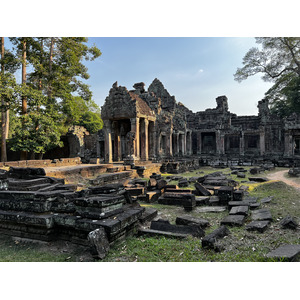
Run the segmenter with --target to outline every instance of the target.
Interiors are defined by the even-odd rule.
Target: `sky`
[[[226,95],[228,99],[229,110],[239,115],[257,115],[257,102],[263,98],[265,93],[272,84],[263,81],[260,75],[255,75],[240,83],[234,80],[234,74],[238,67],[242,67],[242,60],[247,51],[252,47],[258,46],[253,38],[215,37],[133,37],[89,37],[89,45],[95,44],[103,54],[93,62],[86,62],[91,77],[87,82],[91,87],[95,101],[99,106],[103,105],[113,83],[117,81],[119,85],[124,86],[129,90],[133,89],[133,85],[138,82],[144,82],[146,89],[156,77],[161,81],[170,94],[175,96],[177,102],[182,102],[186,107],[195,112],[216,107],[215,99],[219,96]]]

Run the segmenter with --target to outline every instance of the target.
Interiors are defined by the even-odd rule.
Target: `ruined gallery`
[[[300,157],[300,117],[295,114],[286,119],[282,119],[270,113],[267,100],[258,101],[258,116],[238,116],[228,111],[228,100],[226,96],[220,96],[216,98],[216,108],[208,109],[194,113],[173,97],[158,79],[154,79],[146,91],[144,82],[134,84],[134,90],[128,90],[127,88],[114,83],[101,109],[104,126],[100,133],[99,155],[103,157],[106,163],[121,161],[128,162],[153,160],[151,161],[168,161],[197,157],[206,162],[218,161],[227,163],[233,161],[247,163],[271,161],[277,165],[295,165]]]

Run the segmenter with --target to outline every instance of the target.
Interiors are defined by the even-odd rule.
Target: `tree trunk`
[[[52,95],[52,85],[51,87],[52,81],[52,71],[53,59],[54,43],[54,37],[52,37],[51,40],[50,46],[49,63],[49,74],[48,91],[48,98],[51,99]]]
[[[22,42],[23,46],[22,55],[22,83],[23,87],[26,86],[26,48],[26,38],[23,38]],[[25,115],[27,114],[27,98],[26,96],[22,96],[22,114]],[[26,160],[27,158],[27,151],[21,151],[20,158],[20,160]]]
[[[26,38],[23,38],[22,44],[23,43],[22,60],[22,85],[25,86],[26,84],[26,50]],[[27,100],[26,96],[22,96],[22,114],[27,114]]]
[[[7,128],[7,115],[5,106],[6,104],[4,99],[2,97],[1,102],[1,107],[2,105],[1,112],[1,122],[2,120],[1,129],[1,134],[2,139],[1,144],[1,160],[2,162],[6,162],[7,161],[6,144],[7,134],[6,136]],[[1,59],[5,58],[4,57],[4,37],[2,37],[1,40]],[[3,76],[4,74],[4,62],[2,62],[1,65],[1,72]]]

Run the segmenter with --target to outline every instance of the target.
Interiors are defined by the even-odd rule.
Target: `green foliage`
[[[15,128],[13,137],[8,141],[12,151],[25,151],[29,152],[32,151],[35,153],[44,153],[49,150],[57,146],[62,146],[62,142],[60,142],[60,134],[58,133],[57,126],[53,119],[47,113],[43,112],[38,112],[34,111],[27,114],[28,115],[23,115],[18,118],[18,122],[16,128]]]
[[[17,37],[9,38],[13,45],[13,53],[7,52],[3,60],[8,75],[0,81],[8,80],[6,84],[0,84],[0,93],[10,105],[11,111],[11,127],[10,134],[11,140],[9,144],[12,150],[31,151],[38,153],[42,153],[54,147],[61,145],[59,141],[60,135],[65,133],[71,125],[84,125],[92,134],[102,128],[102,122],[99,108],[92,99],[92,93],[89,86],[82,81],[89,78],[88,70],[84,64],[84,60],[93,60],[100,56],[101,52],[96,46],[88,47],[86,43],[89,39],[82,37],[63,37],[59,38],[37,37]],[[26,84],[22,85],[16,84],[13,73],[16,69],[21,67],[23,62],[22,55],[24,42],[26,42],[26,64],[30,73],[27,74]],[[22,100],[24,96],[27,101],[27,115],[22,115]]]
[[[243,59],[243,68],[238,68],[234,76],[235,80],[240,82],[256,74],[261,73],[264,81],[274,82],[274,86],[266,92],[266,98],[270,101],[271,107],[271,111],[281,116],[287,116],[293,112],[300,113],[299,85],[300,81],[300,38],[292,37],[266,37],[262,38],[256,38],[256,42],[261,45],[261,49],[257,48],[251,48],[246,54]]]

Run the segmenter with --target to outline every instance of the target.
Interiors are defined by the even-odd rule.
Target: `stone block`
[[[151,222],[150,229],[161,231],[165,231],[175,233],[187,234],[191,235],[195,237],[203,237],[205,234],[202,228],[198,225],[176,225],[170,224],[168,220],[164,220],[160,219],[161,220],[153,221]]]
[[[156,217],[158,212],[156,209],[148,207],[147,206],[145,210],[139,218],[139,220],[142,224],[143,223],[150,221]]]
[[[161,194],[160,190],[156,190],[158,191],[151,191],[146,193],[146,197],[145,201],[149,203],[158,201],[158,199],[161,195]]]
[[[233,207],[232,207],[229,213],[229,215],[242,215],[246,216],[248,215],[249,207],[247,206],[235,206]]]
[[[269,196],[267,197],[266,197],[260,200],[261,204],[266,203],[272,202],[270,201],[273,200],[274,197],[273,196]]]
[[[201,227],[201,228],[205,228],[209,226],[210,225],[208,220],[202,218],[198,218],[187,215],[183,215],[176,218],[176,221],[175,221],[177,225],[197,225]]]
[[[143,187],[137,187],[135,188],[125,188],[126,191],[132,196],[137,196],[143,194],[144,194],[145,188]]]
[[[196,196],[195,198],[196,202],[196,206],[199,206],[208,204],[208,202],[210,198],[209,196]]]
[[[228,209],[224,206],[204,206],[206,207],[201,207],[197,208],[197,212],[206,213],[217,213],[226,211]]]
[[[217,243],[217,241],[221,239],[230,234],[230,233],[229,229],[225,226],[224,225],[220,227],[212,232],[208,235],[203,238],[202,239],[202,247],[204,248],[208,248],[213,249],[217,251],[219,251],[221,250]]]
[[[290,216],[286,216],[285,218],[281,220],[280,224],[282,228],[291,229],[297,229],[299,225],[297,221],[292,217]]]
[[[179,181],[178,184],[179,188],[186,187],[190,186],[189,185],[189,183],[187,179],[183,179]]]
[[[298,244],[294,245],[283,245],[276,249],[271,251],[267,255],[268,258],[273,258],[274,260],[287,261],[293,262],[294,261],[299,261],[300,247],[300,245],[296,245]]]
[[[264,177],[249,177],[247,178],[251,181],[260,182],[265,182],[270,180]]]
[[[196,183],[194,184],[199,196],[211,196],[211,195],[210,191],[206,189],[203,185],[198,182],[199,183]]]
[[[101,259],[105,258],[110,248],[109,242],[105,231],[104,228],[100,227],[89,233],[87,238],[90,244],[91,248],[91,252],[94,257],[97,257]]]
[[[220,202],[221,205],[227,205],[228,203],[229,202],[233,200],[233,187],[227,186],[222,186],[218,191],[218,195]]]
[[[218,196],[211,196],[209,200],[208,201],[208,205],[215,206],[213,205],[218,205],[220,204],[220,200]]]
[[[184,239],[188,237],[188,234],[178,233],[163,231],[156,230],[152,229],[140,229],[142,228],[138,229],[138,236],[144,235],[151,236],[161,236],[173,238]]]
[[[272,217],[271,213],[269,209],[258,209],[260,210],[256,210],[252,211],[252,217],[251,215],[252,220],[256,221],[260,221],[267,220],[272,221]]]
[[[235,190],[233,193],[233,201],[242,201],[244,196],[244,191],[242,190]]]
[[[249,231],[257,231],[261,233],[262,233],[267,229],[269,224],[270,224],[270,221],[254,221],[250,222],[250,223],[246,225],[245,229]]]
[[[245,220],[245,216],[243,215],[228,215],[228,216],[224,218],[221,222],[221,225],[236,226],[242,226],[244,224]]]

